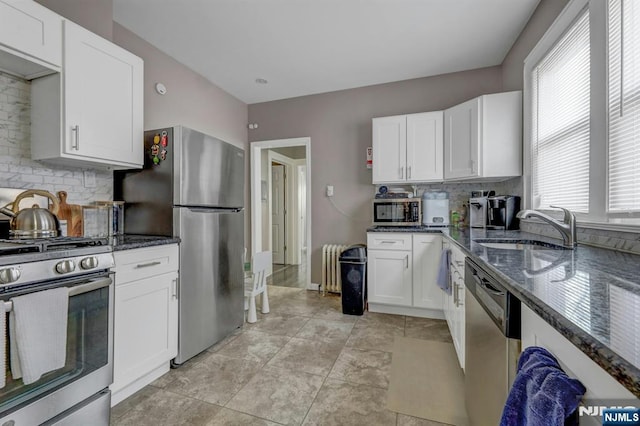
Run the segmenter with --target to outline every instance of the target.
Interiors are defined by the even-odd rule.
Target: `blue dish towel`
[[[518,363],[518,371],[504,408],[500,424],[502,426],[543,426],[564,425],[565,419],[571,415],[577,408],[581,398],[587,390],[578,380],[568,377],[561,368],[553,355],[542,347],[527,347],[520,356]]]
[[[452,290],[450,285],[449,274],[449,266],[450,262],[451,250],[449,249],[443,249],[441,255],[436,284],[445,292],[450,295],[452,294]]]

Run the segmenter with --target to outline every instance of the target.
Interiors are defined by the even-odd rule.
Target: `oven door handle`
[[[92,291],[97,290],[101,288],[108,287],[112,282],[111,278],[101,278],[90,281],[89,283],[69,288],[69,297],[70,297],[86,293]],[[12,301],[4,301],[5,312],[7,313],[13,311],[13,305]]]
[[[112,284],[112,279],[107,277],[108,278],[102,278],[90,281],[89,283],[69,288],[69,297],[78,295],[82,294],[102,288],[107,287]]]

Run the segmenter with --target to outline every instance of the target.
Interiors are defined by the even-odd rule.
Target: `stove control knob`
[[[70,273],[74,271],[76,266],[74,261],[72,260],[64,260],[56,264],[55,268],[58,273],[63,274]]]
[[[11,283],[16,281],[20,278],[21,274],[20,270],[17,268],[6,268],[0,270],[0,283],[2,284],[6,284]]]
[[[87,257],[82,259],[80,263],[80,267],[85,270],[92,269],[97,267],[99,263],[97,257],[93,256],[89,257]]]

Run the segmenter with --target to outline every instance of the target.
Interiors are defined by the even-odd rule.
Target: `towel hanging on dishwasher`
[[[504,408],[500,424],[502,426],[561,426],[565,424],[565,420],[577,409],[581,398],[586,391],[581,382],[568,376],[561,368],[554,356],[544,348],[533,346],[527,348],[522,352],[518,361],[518,371]]]

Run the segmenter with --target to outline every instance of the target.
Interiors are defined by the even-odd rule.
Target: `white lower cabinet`
[[[413,234],[413,306],[422,308],[426,308],[439,310],[443,310],[443,298],[445,293],[438,287],[436,282],[437,278],[439,263],[442,250],[442,238],[438,236],[423,234]]]
[[[368,233],[368,261],[367,274],[369,311],[432,318],[443,318],[443,291],[435,284],[442,245],[441,235],[396,233]]]
[[[521,329],[522,349],[532,346],[538,346],[543,347],[553,354],[565,372],[571,377],[577,378],[585,386],[586,390],[583,401],[587,407],[595,402],[596,405],[619,405],[640,407],[640,401],[627,389],[543,319],[528,307],[522,304],[521,311]],[[602,418],[598,416],[590,416],[582,415],[580,419],[580,425],[601,425]]]
[[[402,251],[370,250],[368,254],[369,277],[368,284],[368,298],[369,302],[383,303],[401,306],[412,306],[412,255],[411,251]]]
[[[178,246],[176,244],[115,252],[116,261],[114,327],[114,381],[110,388],[112,392],[112,405],[116,404],[142,388],[168,371],[170,367],[170,360],[177,355],[178,311]]]

